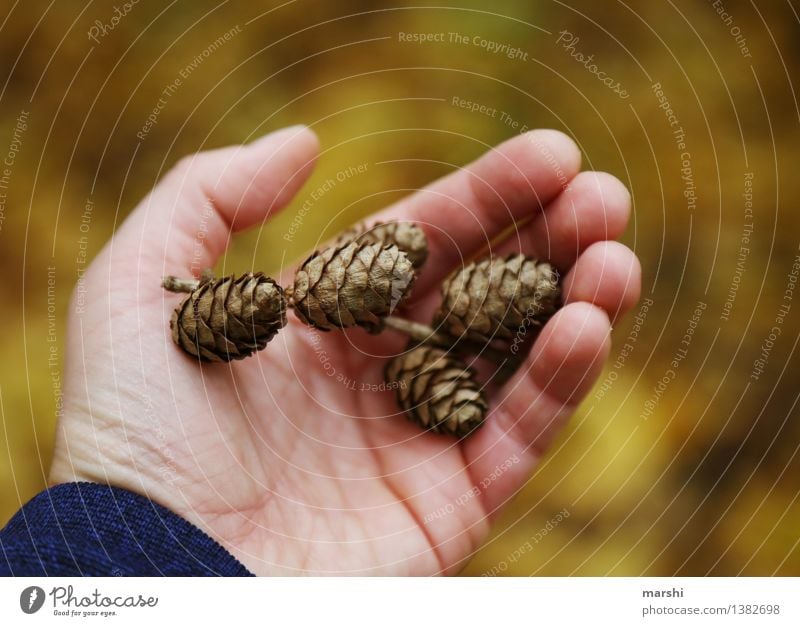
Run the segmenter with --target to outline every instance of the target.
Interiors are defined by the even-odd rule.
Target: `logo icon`
[[[45,599],[45,594],[43,588],[36,586],[31,586],[24,589],[20,595],[20,607],[23,612],[27,614],[32,614],[37,612],[43,606]]]

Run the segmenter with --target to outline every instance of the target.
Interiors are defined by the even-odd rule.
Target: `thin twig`
[[[383,319],[385,325],[390,328],[406,334],[416,342],[432,344],[441,347],[447,348],[452,344],[452,340],[448,341],[427,325],[396,316],[389,316]]]
[[[197,289],[200,284],[200,281],[196,279],[185,279],[174,276],[166,276],[162,279],[162,283],[161,285],[165,290],[176,293],[190,293]]]
[[[429,344],[446,350],[452,348],[468,352],[487,359],[497,364],[507,376],[516,369],[519,364],[519,359],[515,356],[490,346],[480,344],[463,339],[458,340],[434,331],[430,326],[400,317],[394,316],[389,316],[383,319],[386,327],[405,334],[416,342]],[[210,272],[205,272],[201,279],[186,279],[173,276],[165,276],[162,280],[162,286],[165,290],[176,293],[190,293],[197,289],[204,281],[211,278]],[[292,286],[285,288],[290,307],[294,307]]]
[[[214,280],[214,274],[212,268],[205,268],[201,274],[199,279],[185,279],[169,275],[162,278],[162,288],[169,291],[177,293],[191,293],[203,284]]]
[[[485,345],[481,345],[465,341],[456,341],[451,337],[442,335],[426,325],[396,316],[390,316],[384,319],[384,323],[388,327],[406,334],[415,341],[432,345],[446,349],[454,348],[457,350],[461,347],[469,347],[467,351],[490,360],[502,367],[510,365],[515,361],[515,357],[511,356],[504,351]]]

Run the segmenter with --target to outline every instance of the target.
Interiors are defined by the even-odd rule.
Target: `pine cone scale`
[[[286,300],[281,287],[271,279],[259,273],[244,275],[237,279],[232,276],[216,279],[203,280],[197,288],[175,309],[170,324],[174,342],[191,355],[206,361],[226,361],[243,358],[264,347],[286,323]]]
[[[486,344],[494,340],[512,340],[528,315],[533,326],[540,326],[553,314],[560,304],[560,290],[557,273],[551,265],[522,255],[512,255],[505,258],[484,259],[466,266],[449,277],[442,285],[442,303],[435,317],[435,324],[457,340],[463,338],[479,344]]]
[[[419,269],[424,263],[427,258],[428,252],[427,238],[420,227],[410,222],[393,222],[383,223],[379,222],[370,227],[360,224],[350,229],[338,237],[335,245],[345,245],[354,241],[361,243],[376,243],[383,247],[394,245],[404,252],[415,269]]]
[[[458,357],[431,346],[421,345],[413,348],[389,362],[385,374],[386,382],[397,384],[396,398],[399,405],[405,412],[408,418],[424,428],[461,437],[472,432],[483,423],[488,406],[470,368]]]
[[[293,296],[294,309],[300,320],[321,330],[361,326],[372,332],[379,331],[382,326],[382,318],[390,314],[395,305],[408,294],[414,279],[413,267],[407,257],[396,246],[384,247],[378,244],[351,242],[343,246],[328,248],[311,256],[296,272]]]

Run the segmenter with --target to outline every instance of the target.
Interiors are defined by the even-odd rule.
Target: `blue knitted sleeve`
[[[123,489],[92,483],[81,482],[58,485],[37,495],[18,512],[0,532],[0,576],[54,576],[248,576],[252,574],[226,550],[202,531],[174,513],[144,497]]]

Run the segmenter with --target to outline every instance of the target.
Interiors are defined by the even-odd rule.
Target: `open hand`
[[[188,276],[214,264],[234,233],[268,220],[294,196],[311,171],[318,149],[316,137],[305,127],[291,127],[249,144],[201,153],[182,160],[139,205],[84,274],[80,302],[71,305],[63,417],[59,424],[51,483],[82,480],[106,483],[138,492],[166,506],[206,531],[256,574],[361,574],[424,575],[456,572],[485,539],[495,515],[526,481],[554,436],[595,381],[609,354],[611,322],[637,302],[641,269],[632,251],[613,240],[626,229],[631,198],[621,183],[609,175],[580,171],[580,154],[575,144],[560,132],[541,130],[514,137],[466,167],[399,202],[376,217],[416,221],[427,233],[431,254],[414,287],[411,316],[429,317],[442,279],[512,225],[525,222],[504,242],[492,247],[492,255],[516,251],[554,262],[564,277],[565,306],[546,325],[528,358],[514,376],[491,394],[491,410],[485,425],[466,441],[424,432],[401,416],[392,391],[371,390],[382,381],[385,358],[404,347],[403,338],[390,330],[376,337],[359,330],[323,334],[302,325],[290,311],[288,326],[257,356],[228,364],[199,364],[171,343],[168,321],[180,298],[159,288],[163,275]],[[292,273],[289,267],[278,282],[289,284]]]

